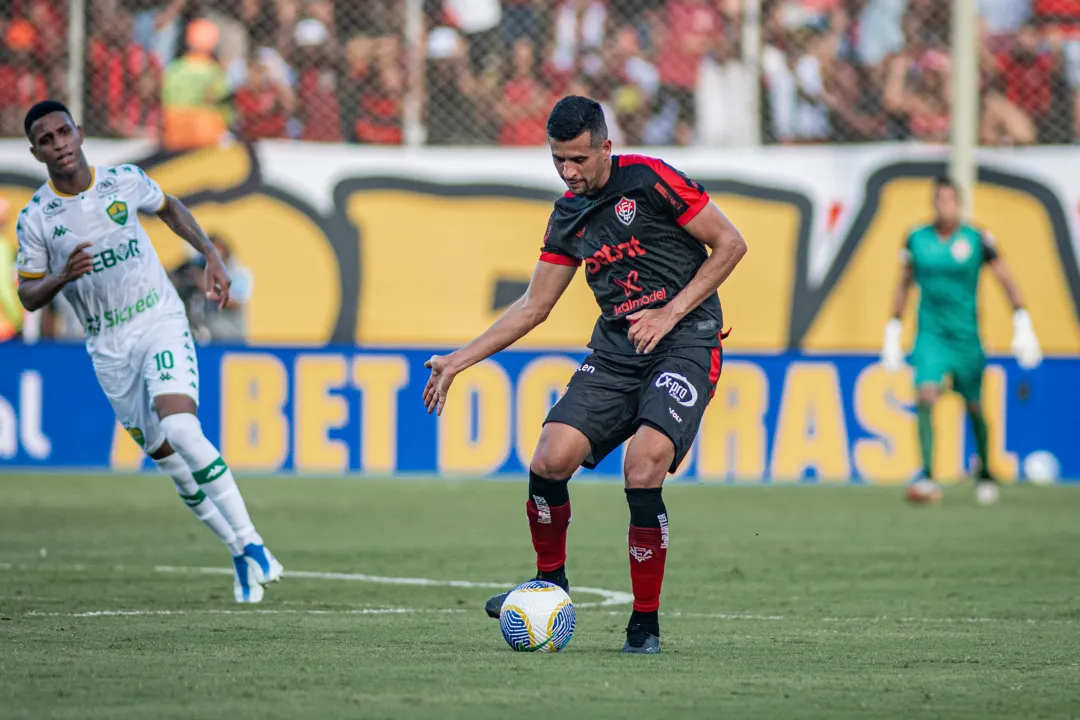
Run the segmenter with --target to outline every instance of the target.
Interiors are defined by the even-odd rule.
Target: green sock
[[[918,431],[923,467],[923,473],[926,478],[932,478],[933,433],[932,422],[932,405],[919,404],[917,409],[918,425]]]
[[[980,461],[980,470],[979,477],[982,479],[990,479],[988,456],[988,428],[984,416],[980,413],[968,413],[971,420],[978,454]]]

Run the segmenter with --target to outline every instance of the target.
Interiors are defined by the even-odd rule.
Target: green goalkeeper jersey
[[[935,226],[929,225],[915,229],[909,236],[905,246],[906,255],[913,268],[913,276],[920,289],[920,298],[918,312],[918,333],[952,341],[979,343],[977,311],[977,294],[980,271],[983,264],[997,257],[992,238],[987,234],[969,225],[961,224],[949,237],[940,236]]]

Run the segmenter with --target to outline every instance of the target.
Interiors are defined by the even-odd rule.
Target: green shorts
[[[912,364],[915,370],[915,383],[917,387],[927,384],[943,386],[946,375],[951,376],[952,388],[968,402],[979,401],[981,396],[983,373],[986,366],[986,358],[980,343],[976,341],[972,343],[961,343],[929,335],[918,335],[912,355]]]

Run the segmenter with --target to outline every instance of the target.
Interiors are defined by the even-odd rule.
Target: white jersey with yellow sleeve
[[[17,219],[18,252],[16,265],[19,277],[31,279],[62,271],[71,252],[81,243],[91,243],[85,250],[93,259],[92,271],[63,287],[62,293],[73,307],[83,327],[86,345],[98,380],[121,423],[149,453],[156,449],[165,439],[153,406],[153,398],[166,394],[184,394],[198,401],[198,368],[185,310],[140,221],[137,212],[156,213],[164,207],[165,197],[159,185],[135,165],[122,165],[114,167],[92,167],[90,188],[74,196],[58,191],[50,182],[40,188]]]
[[[91,167],[91,187],[75,196],[58,191],[49,181],[39,189],[17,219],[18,246],[17,270],[21,278],[37,278],[62,270],[75,247],[84,242],[92,243],[86,251],[94,259],[92,272],[66,285],[62,291],[82,322],[89,354],[119,359],[131,352],[135,338],[165,316],[184,317],[185,311],[139,219],[138,212],[157,213],[164,205],[165,197],[159,185],[134,164],[112,167]]]

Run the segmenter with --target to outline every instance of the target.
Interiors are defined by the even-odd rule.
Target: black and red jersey
[[[540,258],[544,262],[576,266],[584,263],[587,281],[602,311],[588,345],[591,349],[624,354],[636,353],[627,335],[629,328],[627,317],[641,309],[661,307],[673,299],[690,281],[708,257],[707,248],[682,227],[707,205],[710,197],[702,187],[661,160],[639,155],[613,155],[610,179],[595,195],[576,196],[568,192],[554,204]],[[686,346],[716,347],[723,317],[718,294],[713,294],[685,316],[658,345],[655,352]]]

